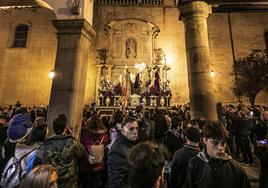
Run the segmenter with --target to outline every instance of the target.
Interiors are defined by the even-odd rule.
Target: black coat
[[[182,135],[180,131],[180,130],[172,128],[168,130],[165,134],[164,140],[164,144],[167,148],[171,155],[171,159],[172,158],[175,152],[176,151],[181,148],[183,147],[184,143],[183,138],[182,140]]]
[[[259,188],[268,188],[268,177],[267,179],[268,175],[268,148],[266,147],[261,146],[256,148],[256,153],[257,157],[260,159],[260,166],[261,164],[260,171],[260,175],[259,180],[260,184]]]
[[[128,183],[128,156],[130,152],[134,145],[134,143],[122,135],[120,135],[118,139],[114,142],[109,152],[108,153],[108,159],[107,163],[108,167],[108,188],[120,188],[127,187]]]
[[[184,183],[186,176],[187,169],[190,158],[191,159],[196,156],[199,152],[199,148],[197,147],[186,145],[184,147],[176,151],[174,155],[173,159],[171,163],[171,172],[169,182],[170,188],[180,188]]]
[[[209,158],[207,154],[203,151],[198,154],[197,156],[190,160],[186,180],[183,188],[250,188],[250,185],[248,181],[247,176],[243,168],[235,161],[228,156],[224,157],[222,160]]]
[[[168,130],[168,127],[166,119],[164,115],[159,114],[155,114],[153,118],[152,119],[155,123],[155,140],[158,142],[162,142],[166,131]]]

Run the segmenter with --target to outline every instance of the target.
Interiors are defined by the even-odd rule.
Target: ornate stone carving
[[[162,64],[163,61],[165,56],[164,51],[160,48],[156,49],[154,51],[154,63],[157,64],[157,65]]]
[[[133,65],[136,63],[144,62],[148,64],[149,63],[153,62],[153,57],[154,51],[153,53],[155,38],[160,29],[157,26],[149,22],[139,19],[124,19],[122,20],[115,20],[110,22],[106,24],[104,28],[104,32],[106,35],[108,43],[107,49],[109,53],[106,61],[108,64],[121,65],[127,64],[129,65]]]
[[[98,54],[97,61],[99,64],[106,64],[107,50],[105,49],[101,49],[97,50]]]

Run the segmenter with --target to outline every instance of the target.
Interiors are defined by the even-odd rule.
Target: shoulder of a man
[[[208,163],[208,162],[205,161],[201,159],[197,156],[193,157],[193,158],[189,160],[189,162],[188,166],[190,171],[194,173],[198,173],[196,172],[201,170],[202,172],[204,167],[204,166],[209,164]]]
[[[115,153],[117,153],[121,155],[125,155],[127,148],[126,150],[126,146],[125,144],[120,142],[121,141],[116,140],[113,145],[112,144],[110,151],[109,149],[108,156],[109,156]]]

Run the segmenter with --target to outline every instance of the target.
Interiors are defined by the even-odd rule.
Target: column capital
[[[209,14],[213,13],[212,12],[211,5],[208,5],[205,1],[199,0],[197,1],[189,1],[182,3],[182,4],[179,9],[180,9],[180,19],[184,20],[183,21],[197,16],[207,18]]]
[[[77,34],[81,34],[83,35],[91,41],[92,41],[95,36],[96,36],[96,32],[95,31],[87,20],[83,19],[72,19],[68,20],[53,20],[52,22],[54,26],[57,30],[57,35],[66,35]]]

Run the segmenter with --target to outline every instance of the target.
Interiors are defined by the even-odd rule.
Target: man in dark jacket
[[[168,129],[167,121],[165,117],[161,111],[160,109],[156,109],[156,112],[152,119],[155,123],[155,140],[159,143],[163,143],[163,140],[165,133]]]
[[[186,145],[182,148],[176,151],[174,155],[173,159],[171,163],[171,173],[169,181],[170,188],[180,188],[184,183],[188,166],[189,160],[196,156],[199,152],[199,147],[200,133],[198,129],[193,127],[188,127],[190,128],[185,129],[184,133],[186,141]]]
[[[127,187],[128,177],[128,156],[131,150],[135,144],[138,138],[138,123],[135,118],[129,117],[127,117],[123,120],[121,128],[121,133],[119,137],[114,143],[111,148],[108,154],[108,159],[107,163],[108,167],[108,187],[111,188],[120,188]]]
[[[239,115],[236,126],[237,132],[236,141],[241,150],[243,158],[243,162],[247,164],[251,164],[255,161],[253,161],[253,156],[251,150],[251,145],[250,141],[249,134],[251,127],[250,120],[247,115],[247,112],[249,111],[243,110],[245,111],[241,111],[237,114]]]
[[[77,160],[83,156],[86,158],[88,157],[82,144],[78,140],[71,136],[65,134],[66,126],[66,117],[63,113],[53,120],[53,129],[56,135],[52,135],[40,148],[36,153],[36,157],[34,162],[34,166],[42,164],[50,164],[56,168],[58,175],[58,184],[59,188],[77,188],[77,182],[78,178],[77,173]]]
[[[204,142],[206,146],[204,150],[197,155],[197,156],[190,160],[186,180],[184,186],[186,188],[235,188],[249,188],[250,186],[245,172],[243,168],[235,161],[230,156],[225,153],[226,146],[227,134],[226,130],[218,124],[211,122],[204,126],[203,131]]]
[[[260,184],[259,188],[267,188],[268,186],[268,150],[268,146],[267,142],[268,138],[267,132],[266,131],[265,139],[257,141],[257,145],[255,149],[256,156],[260,159],[260,173],[259,178]],[[265,125],[267,129],[268,127],[268,111],[264,111],[261,115],[261,120],[264,127]]]

